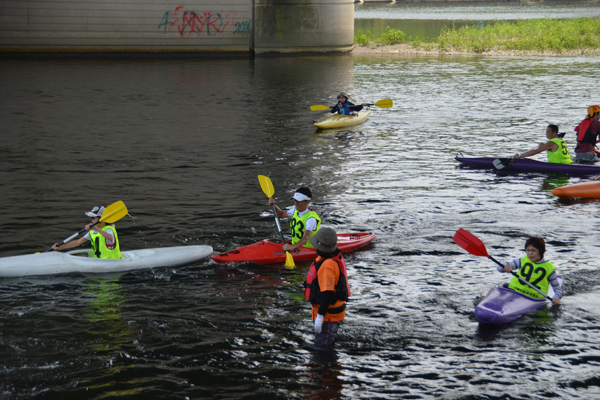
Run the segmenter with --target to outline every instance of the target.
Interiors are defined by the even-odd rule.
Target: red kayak
[[[269,239],[264,239],[262,241],[223,253],[212,255],[212,259],[218,263],[233,263],[252,262],[258,264],[268,264],[285,263],[286,256],[282,249],[281,241],[276,241]],[[337,246],[342,253],[353,251],[371,242],[376,236],[371,233],[360,233],[343,233],[337,235],[338,241]],[[313,261],[316,257],[316,249],[305,247],[301,247],[291,252],[295,262],[300,262]]]

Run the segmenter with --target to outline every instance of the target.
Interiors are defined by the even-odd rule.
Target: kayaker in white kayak
[[[593,105],[588,107],[588,113],[583,121],[575,128],[575,132],[577,132],[577,145],[575,149],[575,161],[578,162],[582,161],[593,162],[597,161],[599,156],[599,152],[595,150],[596,145],[600,131],[600,105]]]
[[[291,218],[290,222],[291,238],[291,244],[287,244],[283,245],[283,251],[292,251],[301,246],[313,247],[309,242],[309,238],[317,233],[320,227],[321,220],[317,213],[307,206],[311,203],[312,194],[309,188],[305,187],[297,189],[291,199],[294,199],[294,207],[285,211],[276,206],[275,200],[271,197],[268,202],[269,206],[274,205],[275,211],[279,218]]]
[[[571,164],[573,163],[570,156],[569,151],[564,139],[558,137],[559,126],[550,124],[546,130],[546,136],[549,141],[545,143],[540,143],[539,147],[536,149],[528,151],[522,154],[514,154],[515,159],[528,157],[545,151],[547,152],[548,162],[552,163]]]
[[[335,113],[352,116],[354,115],[354,112],[357,112],[363,109],[364,104],[359,105],[355,105],[349,101],[347,94],[344,92],[340,92],[337,97],[338,103],[332,108],[331,113]]]
[[[526,242],[525,247],[526,257],[518,258],[506,264],[503,268],[499,266],[497,268],[499,272],[504,272],[509,273],[514,270],[518,276],[537,287],[543,292],[547,294],[550,284],[554,291],[554,296],[552,300],[553,305],[559,305],[562,292],[557,273],[554,265],[544,259],[545,247],[545,243],[543,239],[538,237],[530,237]],[[520,281],[517,277],[513,277],[508,286],[509,289],[512,289],[533,298],[543,298],[539,293]]]
[[[315,345],[320,348],[331,349],[335,343],[339,326],[345,317],[347,300],[350,295],[346,266],[341,252],[337,247],[337,235],[334,229],[325,227],[321,229],[313,236],[309,240],[317,252],[317,257],[308,271],[306,280],[304,284],[305,288],[304,295],[311,303],[315,334]]]
[[[87,241],[91,241],[92,246],[95,258],[116,259],[121,259],[121,255],[117,232],[114,224],[108,224],[105,222],[99,222],[105,208],[104,206],[94,206],[91,211],[85,213],[88,217],[92,218],[92,222],[84,227],[89,232],[79,239],[66,243],[59,247],[57,242],[52,247],[53,250],[64,250],[76,247]],[[97,225],[90,226],[95,223]]]

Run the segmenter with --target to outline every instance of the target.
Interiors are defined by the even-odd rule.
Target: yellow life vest
[[[113,233],[115,241],[114,245],[109,248],[106,243],[106,239],[98,232],[90,230],[90,235],[92,247],[94,251],[94,258],[115,259],[122,259],[117,232],[114,226],[110,225],[107,225],[102,228],[102,231],[106,231],[109,229],[111,229]]]
[[[540,264],[533,263],[527,256],[520,258],[521,265],[520,269],[515,273],[526,281],[539,288],[543,293],[547,294],[549,289],[549,277],[554,272],[555,268],[553,264],[549,262],[545,262]],[[517,277],[513,277],[508,286],[509,289],[512,289],[534,298],[542,298],[544,297],[526,284],[521,282]]]
[[[564,139],[554,138],[549,140],[557,145],[558,149],[552,153],[550,150],[547,150],[548,162],[552,163],[571,164],[573,163],[570,156],[569,151],[565,142]]]
[[[300,241],[304,234],[306,223],[308,219],[313,218],[317,219],[317,226],[315,230],[311,232],[311,236],[314,236],[320,228],[321,219],[319,217],[313,210],[309,209],[309,212],[305,213],[302,217],[299,217],[297,210],[294,210],[294,213],[290,222],[290,226],[292,241],[292,245]],[[313,246],[307,241],[303,246],[312,248]]]

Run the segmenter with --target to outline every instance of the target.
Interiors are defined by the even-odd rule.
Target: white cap
[[[309,200],[311,200],[311,198],[301,193],[297,192],[295,192],[291,199],[295,200],[299,202]]]
[[[86,215],[87,216],[91,218],[97,217],[101,217],[105,208],[104,206],[94,206],[91,211],[85,213]]]

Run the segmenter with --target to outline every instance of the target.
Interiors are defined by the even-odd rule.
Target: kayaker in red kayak
[[[345,317],[347,300],[350,295],[346,266],[341,252],[337,247],[337,234],[333,228],[323,228],[308,240],[317,251],[317,257],[309,269],[305,283],[304,295],[311,303],[315,334],[315,345],[321,348],[330,349],[334,346],[340,324]]]
[[[307,206],[311,203],[312,194],[309,188],[305,187],[298,188],[292,197],[294,201],[294,207],[285,211],[276,206],[275,200],[271,197],[268,202],[269,206],[275,205],[275,210],[279,218],[291,218],[290,222],[291,236],[291,244],[283,244],[283,251],[292,251],[301,246],[313,247],[309,242],[309,238],[317,233],[320,227],[321,220],[317,213]]]
[[[600,105],[593,105],[588,108],[588,113],[583,121],[575,128],[575,132],[577,132],[577,145],[575,149],[576,156],[575,158],[575,162],[585,161],[589,162],[593,162],[597,161],[600,154],[595,149],[600,133]]]
[[[85,213],[88,217],[92,218],[92,222],[84,227],[89,232],[79,239],[66,243],[59,247],[57,242],[52,247],[53,250],[64,250],[79,246],[87,241],[91,241],[92,246],[95,258],[116,259],[121,259],[121,255],[117,232],[114,224],[108,224],[105,222],[98,222],[103,214],[105,207],[101,206],[94,206],[91,211]],[[95,226],[90,226],[97,222]]]
[[[562,292],[557,273],[554,265],[544,259],[545,247],[545,243],[543,239],[538,237],[530,237],[526,242],[525,247],[526,257],[518,258],[506,264],[503,268],[499,266],[497,268],[499,272],[504,272],[509,273],[514,270],[518,276],[537,287],[543,292],[547,294],[550,284],[554,291],[554,296],[552,300],[553,305],[559,305]],[[517,277],[513,277],[509,284],[508,288],[522,293],[530,297],[537,298],[543,298],[539,293],[520,281]]]
[[[559,126],[550,124],[546,130],[546,136],[549,141],[545,143],[540,143],[539,147],[536,149],[528,151],[522,154],[514,154],[515,159],[528,157],[545,151],[547,152],[548,162],[552,163],[571,164],[573,163],[570,156],[569,151],[565,142],[564,139],[558,137]]]
[[[359,105],[355,105],[349,101],[348,97],[345,92],[340,92],[337,97],[338,103],[332,108],[331,113],[335,113],[353,116],[355,112],[362,111],[364,104]]]

